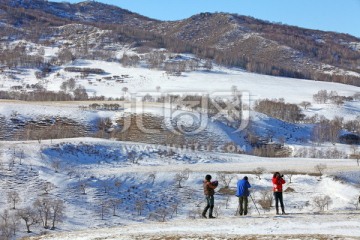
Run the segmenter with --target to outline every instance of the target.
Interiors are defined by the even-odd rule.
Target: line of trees
[[[39,90],[31,91],[27,92],[19,91],[0,91],[0,99],[22,100],[23,101],[80,101],[95,100],[101,97],[89,97],[87,93],[85,88],[83,86],[79,86],[73,90],[73,94],[67,93],[63,91],[53,92],[55,91]]]
[[[320,90],[315,94],[313,95],[313,99],[316,103],[323,104],[328,102],[328,101],[339,106],[343,104],[345,102],[354,100],[354,98],[358,98],[358,94],[354,94],[354,96],[350,96],[348,97],[344,96],[340,96],[337,92],[338,91],[332,91],[328,92],[327,90]]]
[[[31,227],[41,225],[43,228],[48,229],[55,230],[58,223],[62,222],[65,217],[65,206],[63,200],[55,198],[49,197],[42,198],[38,198],[33,202],[32,206],[28,206],[23,208],[17,209],[15,207],[15,203],[17,203],[21,200],[17,192],[13,191],[8,193],[8,200],[13,206],[13,211],[4,210],[0,216],[0,238],[5,240],[9,240],[16,236],[17,230],[18,232],[20,227],[21,222],[23,222],[28,233],[31,233]]]
[[[263,99],[265,100],[259,100],[255,102],[254,109],[259,112],[263,113],[274,118],[281,119],[281,120],[289,122],[294,123],[300,122],[305,116],[302,112],[298,105],[294,104],[286,103],[281,99],[277,100],[277,99],[272,100],[268,99]]]

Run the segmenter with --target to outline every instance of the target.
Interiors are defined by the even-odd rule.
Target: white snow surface
[[[359,168],[353,159],[278,158],[274,159],[227,153],[173,149],[176,153],[172,157],[160,153],[169,147],[138,143],[90,138],[77,138],[39,141],[0,141],[0,172],[1,190],[0,210],[10,209],[5,196],[9,190],[18,190],[21,198],[18,208],[31,205],[36,198],[45,196],[39,185],[49,180],[57,187],[46,196],[63,199],[66,207],[66,217],[50,235],[39,236],[44,229],[39,226],[32,226],[33,233],[27,234],[22,222],[19,237],[32,236],[37,239],[159,239],[170,237],[177,239],[206,239],[210,236],[216,239],[253,236],[258,239],[277,239],[308,235],[305,239],[326,239],[340,235],[343,240],[360,238],[358,201],[360,180]],[[168,75],[163,71],[140,68],[125,68],[120,63],[85,60],[79,60],[58,69],[40,82],[49,90],[58,91],[62,82],[72,77],[77,78],[77,83],[84,86],[89,94],[117,98],[134,94],[157,94],[156,87],[161,86],[161,93],[186,92],[194,93],[207,92],[231,92],[231,87],[236,86],[238,90],[249,92],[252,104],[257,99],[284,98],[286,102],[297,103],[304,101],[313,102],[313,94],[320,90],[337,91],[339,95],[350,96],[360,91],[359,87],[341,84],[268,76],[246,72],[239,69],[229,69],[217,66],[210,71],[187,72],[178,77]],[[297,174],[285,185],[285,189],[292,187],[295,191],[283,193],[288,216],[274,216],[274,209],[264,210],[257,204],[260,209],[260,217],[251,201],[249,217],[234,216],[238,199],[232,194],[228,196],[219,192],[214,196],[219,216],[216,220],[200,219],[197,213],[204,207],[204,197],[202,191],[202,181],[206,173],[216,178],[219,172],[224,172],[234,178],[230,185],[232,191],[236,186],[236,181],[247,174],[252,185],[252,195],[257,203],[263,191],[272,191],[271,179],[273,171],[295,170]],[[92,102],[34,102],[0,101],[0,115],[9,118],[15,116],[21,120],[37,119],[60,116],[75,120],[80,123],[89,124],[102,117],[109,117],[114,121],[125,112],[133,112],[139,110],[126,108],[118,111],[79,110],[79,106],[87,105]],[[277,120],[260,113],[252,112],[254,127],[258,133],[274,132],[274,139],[283,136],[290,138],[286,145],[294,149],[313,146],[301,140],[310,138],[311,126],[306,124],[292,124]],[[314,104],[303,112],[308,116],[318,114],[330,118],[340,116],[347,120],[353,120],[359,116],[360,101],[350,101],[339,107],[332,104]],[[32,69],[22,69],[15,73],[16,79],[5,73],[0,79],[0,90],[6,90],[13,86],[39,83]],[[214,138],[227,142],[232,140],[240,146],[245,146],[243,135],[233,135],[233,129],[220,123],[209,121],[206,131]],[[100,201],[119,197],[122,201],[115,216],[108,212],[102,220],[99,213]],[[77,74],[63,71],[66,66],[102,68],[106,75],[90,75],[82,80]],[[166,222],[159,222],[148,217],[158,209],[163,208],[170,209],[175,203],[179,203],[178,213],[166,216]],[[313,199],[318,196],[330,196],[333,203],[322,213],[314,206]],[[161,104],[148,103],[143,110],[149,113],[163,116],[164,108]],[[191,169],[190,178],[182,183],[183,187],[178,189],[174,176],[186,169]],[[132,163],[126,158],[129,151],[134,151],[142,157],[138,164]],[[326,164],[327,168],[321,181],[314,167],[319,164]],[[146,199],[146,207],[140,215],[135,208],[136,201]],[[253,170],[259,166],[267,169],[260,179],[254,175]],[[124,76],[124,83],[102,79],[114,75]],[[59,50],[46,47],[44,57],[51,58]],[[55,159],[61,162],[61,170],[56,173],[51,164]],[[83,180],[87,183],[86,195],[81,193],[78,186]],[[336,144],[336,148],[348,153],[352,150],[346,145]],[[327,143],[316,148],[323,149],[334,148],[333,144]],[[106,182],[113,188],[105,193],[103,187]],[[120,189],[112,187],[118,179],[121,183]],[[18,153],[25,151],[20,165]],[[149,177],[153,172],[157,176],[152,183]],[[129,89],[128,95],[122,91],[123,86]],[[192,121],[184,118],[184,125]],[[221,183],[217,191],[225,186]],[[197,215],[196,220],[188,216]]]
[[[18,208],[31,204],[37,197],[45,197],[38,185],[42,182],[49,181],[57,187],[46,196],[65,200],[66,216],[63,222],[58,224],[57,230],[49,232],[56,235],[35,236],[35,239],[123,239],[163,237],[167,235],[204,237],[212,234],[221,238],[251,234],[266,235],[329,234],[333,235],[360,237],[360,232],[358,228],[359,214],[354,208],[359,192],[358,168],[352,159],[319,159],[289,158],[269,159],[246,155],[202,152],[180,152],[173,156],[162,156],[158,154],[161,147],[152,145],[90,138],[78,138],[40,141],[12,142],[2,142],[2,174],[7,177],[7,183],[0,191],[3,197],[9,189],[18,189],[22,200],[19,204]],[[230,189],[235,189],[237,180],[247,175],[252,185],[252,195],[255,201],[260,200],[262,191],[271,191],[272,186],[271,182],[272,172],[293,169],[299,173],[292,177],[292,184],[286,175],[287,182],[283,189],[292,188],[295,192],[284,192],[284,199],[288,216],[275,216],[273,207],[270,211],[264,210],[258,205],[260,217],[251,202],[248,217],[234,216],[237,206],[237,198],[231,194],[226,208],[227,195],[218,192],[214,195],[219,218],[213,221],[188,218],[189,214],[200,211],[204,206],[202,183],[205,174],[211,174],[216,180],[219,170],[234,178],[230,185]],[[102,221],[99,212],[99,202],[103,199],[109,199],[115,197],[123,199],[115,217],[108,211]],[[179,204],[178,213],[166,216],[166,222],[161,223],[149,217],[160,205],[169,209],[177,200]],[[313,204],[314,197],[329,195],[333,202],[329,205],[329,209],[322,213]],[[20,165],[17,159],[11,171],[7,171],[7,163],[11,161],[14,149],[23,149],[25,154]],[[137,164],[133,164],[125,159],[126,152],[134,149],[145,156]],[[186,169],[191,170],[189,179],[182,183],[182,188],[178,188],[173,176]],[[136,201],[144,198],[145,190],[149,191],[146,201],[148,205],[139,216],[134,208]],[[315,174],[314,166],[320,163],[327,164],[327,169],[321,181]],[[110,188],[109,193],[104,193],[103,182],[113,183],[117,179],[122,182],[120,189]],[[57,174],[50,165],[54,158],[60,160],[62,167]],[[258,167],[265,167],[266,171],[259,180],[251,171]],[[88,185],[85,196],[77,187],[79,180],[86,181]],[[41,227],[32,226],[33,237],[41,232]],[[71,170],[77,172],[78,177],[70,177],[66,174]],[[156,173],[156,178],[152,184],[149,178],[150,173]],[[20,236],[28,236],[21,224]],[[2,209],[9,205],[2,199]],[[224,186],[220,183],[219,190]]]

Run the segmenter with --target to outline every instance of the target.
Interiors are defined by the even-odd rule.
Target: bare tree
[[[104,193],[109,193],[109,192],[112,188],[112,187],[109,181],[107,180],[102,180],[100,183],[100,184],[104,190]]]
[[[137,211],[139,216],[140,214],[141,216],[143,209],[144,211],[145,202],[140,200],[139,200],[135,202],[135,208]]]
[[[326,103],[326,102],[328,99],[328,94],[327,90],[319,90],[318,93],[314,94],[313,96],[313,100],[317,103]]]
[[[40,199],[36,199],[36,200],[33,205],[36,210],[37,211],[41,221],[42,221],[43,226],[45,229],[49,228],[48,221],[50,220],[51,216],[51,203],[49,198],[44,198]]]
[[[149,174],[149,178],[150,180],[152,185],[153,185],[156,178],[156,173],[151,173]]]
[[[65,207],[63,201],[59,199],[55,199],[50,201],[50,206],[52,213],[51,211],[52,217],[51,215],[52,221],[52,225],[51,230],[54,230],[55,228],[55,224],[58,222],[62,222],[63,219],[65,215],[64,214]]]
[[[305,109],[306,109],[311,106],[311,103],[307,101],[304,101],[299,104],[299,105]]]
[[[294,174],[295,176],[296,172],[297,171],[291,170],[287,170],[283,172],[285,173],[284,174],[289,178],[289,183],[292,183],[292,178]]]
[[[254,174],[258,177],[259,180],[261,180],[261,175],[265,173],[264,172],[267,170],[263,167],[257,167],[257,168],[253,170]]]
[[[21,149],[19,159],[19,164],[22,165],[22,161],[24,158],[24,151],[25,150]]]
[[[71,180],[73,177],[79,176],[78,170],[74,167],[76,166],[71,166],[67,167],[67,174]]]
[[[156,208],[155,214],[159,217],[159,221],[164,222],[166,221],[166,217],[169,215],[169,211],[165,208],[158,208],[157,210]]]
[[[203,65],[203,66],[205,69],[210,71],[213,67],[212,61],[209,59],[207,60],[206,60],[204,64]]]
[[[219,172],[217,175],[217,178],[220,183],[224,185],[224,188],[229,188],[230,184],[234,177],[233,175],[228,175],[224,173]]]
[[[78,187],[81,192],[81,194],[86,195],[86,190],[88,186],[88,184],[86,180],[80,180],[78,183]]]
[[[327,167],[325,164],[318,164],[314,167],[317,172],[319,172],[320,178],[321,179],[324,172]]]
[[[141,155],[140,157],[136,151],[131,151],[127,153],[127,158],[130,162],[134,164],[138,164],[139,160],[141,160]]]
[[[329,196],[325,195],[327,196],[318,196],[313,199],[313,201],[314,205],[318,208],[320,212],[323,212],[325,210],[325,206],[327,209],[327,211],[329,206],[332,202],[332,200]]]
[[[114,183],[114,185],[117,189],[118,192],[120,192],[120,188],[122,184],[120,180],[118,179],[116,179]]]
[[[111,207],[113,212],[113,216],[116,216],[116,210],[118,207],[122,202],[122,200],[121,199],[113,198],[111,199],[109,199],[108,202],[108,206],[110,206]]]
[[[178,183],[178,187],[181,188],[182,188],[181,183],[183,181],[188,180],[188,179],[190,175],[191,170],[189,169],[185,169],[184,171],[177,173],[176,174],[174,178],[174,180]]]
[[[43,193],[47,194],[52,190],[56,188],[56,187],[53,183],[49,182],[45,182],[41,185],[41,189],[45,192]]]
[[[13,239],[13,235],[14,237],[18,228],[18,219],[17,215],[11,214],[10,214],[8,210],[4,210],[4,211],[0,216],[1,220],[0,225],[0,239],[8,240]]]
[[[354,201],[351,202],[351,204],[353,204],[355,208],[355,210],[358,210],[359,209],[360,201],[360,196],[358,197],[356,197]]]
[[[187,195],[187,199],[191,199],[193,197],[196,190],[192,188],[188,188],[188,190],[187,188],[185,194]]]
[[[360,166],[360,153],[357,151],[358,147],[354,145],[352,146],[351,147],[352,151],[353,149],[353,153],[348,157],[351,159],[357,160],[356,161],[358,166]]]
[[[228,195],[227,196],[225,200],[225,209],[228,209],[229,201],[230,203],[230,197],[232,196]]]
[[[55,172],[56,173],[58,173],[61,167],[61,160],[57,159],[56,159],[51,162],[51,166]]]
[[[109,205],[108,207],[108,202],[104,200],[100,200],[99,204],[99,208],[101,216],[101,220],[104,220],[104,217],[107,212]]]
[[[145,199],[146,197],[147,199],[150,193],[150,190],[148,189],[144,189],[143,191]]]
[[[15,236],[17,231],[18,231],[20,222],[20,220],[19,216],[15,213],[14,213],[10,215],[10,228],[12,231],[12,235]]]
[[[126,93],[127,93],[129,89],[127,87],[123,87],[122,90],[124,99],[125,99]]]
[[[178,214],[179,202],[176,202],[171,205],[172,210],[170,218],[171,217],[172,218],[175,213],[177,215]]]
[[[11,191],[7,193],[8,204],[9,203],[11,203],[13,207],[12,208],[12,209],[16,209],[16,204],[21,201],[19,194],[15,191]]]
[[[17,212],[17,214],[21,220],[22,219],[25,223],[25,225],[28,233],[31,233],[30,227],[34,225],[36,225],[40,223],[40,220],[38,215],[36,211],[30,207],[25,207],[27,208],[21,209]]]

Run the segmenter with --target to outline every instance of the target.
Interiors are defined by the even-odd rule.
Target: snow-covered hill
[[[183,73],[180,77],[168,75],[165,71],[153,70],[142,67],[123,67],[120,63],[100,61],[78,60],[57,69],[47,77],[39,82],[43,82],[48,90],[59,91],[62,83],[70,78],[74,78],[77,84],[83,85],[86,89],[90,96],[102,96],[114,98],[120,98],[124,96],[123,88],[127,87],[131,93],[144,93],[155,94],[159,91],[155,88],[159,86],[164,93],[179,92],[199,93],[204,92],[210,93],[215,92],[226,92],[231,93],[231,87],[236,86],[239,91],[249,92],[252,100],[268,98],[284,98],[286,102],[299,103],[302,101],[313,101],[313,94],[317,93],[319,90],[336,91],[341,95],[350,96],[360,91],[360,88],[343,84],[311,81],[307,80],[281,77],[276,77],[251,73],[238,69],[230,69],[218,66],[214,67],[211,71],[199,71]],[[3,77],[0,81],[1,90],[8,90],[13,86],[23,86],[24,90],[27,84],[35,84],[40,81],[35,78],[34,71],[24,69],[15,75],[15,79],[11,79],[6,71],[3,72]],[[80,78],[80,73],[73,73],[64,71],[64,67],[94,68],[98,68],[105,71],[106,75],[99,75],[91,74],[84,78]],[[116,76],[120,77],[123,81],[116,81]],[[316,111],[322,110],[317,108]]]
[[[187,224],[193,222],[193,227],[189,235],[203,235],[205,220],[188,220],[197,217],[203,206],[202,180],[205,174],[211,174],[217,179],[219,171],[233,177],[229,189],[235,189],[237,179],[241,179],[244,175],[248,175],[252,186],[252,195],[256,202],[261,199],[264,192],[270,191],[271,187],[270,179],[273,171],[284,171],[289,168],[299,172],[291,178],[292,183],[287,183],[285,189],[293,189],[285,194],[286,211],[291,215],[278,218],[274,218],[272,213],[262,209],[257,202],[261,214],[260,218],[253,204],[250,207],[250,215],[245,220],[234,216],[237,206],[237,198],[231,193],[227,194],[220,190],[216,195],[216,213],[220,219],[214,223],[224,221],[209,233],[222,236],[231,228],[234,235],[241,235],[246,233],[235,229],[236,223],[247,226],[246,234],[325,234],[358,236],[358,231],[347,232],[342,229],[344,225],[354,225],[358,215],[351,215],[358,197],[359,176],[354,160],[286,159],[267,159],[235,154],[217,154],[202,152],[181,152],[166,156],[162,154],[163,148],[152,145],[140,145],[136,143],[125,143],[93,139],[65,139],[39,142],[5,142],[1,143],[2,160],[1,195],[5,197],[8,191],[17,191],[20,195],[21,200],[17,205],[18,209],[30,205],[38,198],[54,198],[63,200],[66,208],[64,222],[58,224],[57,231],[69,231],[125,225],[129,227],[109,230],[107,237],[117,238],[118,231],[126,231],[126,236],[135,234],[134,229],[140,230],[136,235],[158,233],[154,228],[160,228],[165,224],[168,228],[160,234],[179,234],[187,228]],[[329,195],[333,201],[326,212],[334,214],[339,214],[340,218],[333,218],[326,214],[316,215],[319,211],[313,201],[314,197]],[[101,217],[101,207],[103,202],[111,199],[120,199],[121,203],[116,207],[116,216],[112,216],[112,207],[108,206]],[[84,237],[83,233],[64,236],[59,234],[59,239],[91,239],[103,236],[103,234],[91,236],[91,231]],[[321,163],[327,164],[328,169],[320,182],[313,167]],[[174,175],[189,168],[189,179],[181,182],[180,189]],[[129,149],[138,149],[137,154],[144,156],[134,165],[128,157]],[[267,168],[259,180],[254,174],[253,169],[259,167]],[[42,186],[47,181],[56,187],[45,194]],[[167,223],[160,224],[154,223],[161,220],[159,209],[166,209],[164,218]],[[315,217],[312,229],[309,233],[304,229],[308,221]],[[144,206],[139,214],[136,204],[143,200]],[[280,223],[286,221],[284,229],[273,224],[273,220]],[[41,227],[33,226],[33,234],[39,234]],[[78,185],[86,182],[85,195]],[[25,228],[21,222],[20,235],[25,236]],[[2,209],[8,208],[8,204],[3,199]],[[251,227],[250,222],[263,227]],[[60,163],[57,169],[53,163],[57,161]],[[43,239],[57,239],[56,235]],[[221,181],[219,189],[225,187]],[[20,152],[23,152],[20,165]],[[120,182],[120,186],[114,184]]]
[[[269,159],[243,155],[200,152],[184,152],[174,149],[174,153],[166,155],[162,153],[166,148],[152,145],[85,138],[46,141],[14,142],[1,142],[2,157],[0,182],[3,187],[0,192],[3,197],[10,191],[18,192],[21,200],[17,204],[17,210],[30,205],[38,198],[51,198],[63,200],[66,208],[63,223],[58,223],[56,231],[67,232],[92,228],[123,227],[100,231],[93,235],[92,231],[45,237],[39,239],[93,239],[97,238],[112,239],[140,236],[156,236],[185,234],[203,237],[210,233],[221,238],[228,231],[235,235],[260,234],[323,234],[356,236],[360,234],[354,227],[359,215],[354,214],[359,190],[359,174],[354,160],[302,159]],[[285,192],[286,211],[291,215],[280,217],[273,217],[274,209],[265,210],[257,203],[260,212],[260,217],[252,202],[250,206],[250,214],[247,218],[234,217],[237,206],[237,198],[232,194],[238,180],[247,174],[252,185],[252,195],[256,203],[262,198],[263,194],[271,192],[271,179],[273,171],[286,172],[287,168],[297,172],[292,176],[291,184],[286,174],[287,183],[284,189],[292,189]],[[212,174],[216,180],[221,172],[234,179],[230,183],[230,191],[222,191],[224,184],[221,180],[216,196],[216,213],[219,219],[210,224],[215,224],[210,232],[206,231],[207,220],[197,220],[203,205],[202,181],[205,174]],[[314,203],[316,196],[330,196],[332,201],[325,213],[321,214]],[[104,202],[112,199],[120,199],[119,203],[116,207],[114,217],[111,206],[106,205],[102,217],[101,210]],[[314,167],[319,164],[327,164],[328,167],[321,181]],[[135,149],[142,158],[135,164],[127,157],[127,153]],[[189,178],[182,181],[180,189],[174,176],[185,171],[189,174]],[[253,173],[256,167],[266,168],[260,179]],[[53,184],[54,188],[45,193],[43,187],[46,182]],[[38,226],[32,226],[33,235],[39,234],[43,229]],[[26,236],[25,227],[21,222],[19,232],[19,236]],[[315,218],[310,231],[303,230],[310,220]],[[2,210],[12,205],[2,199]],[[141,210],[137,207],[140,202],[144,203]],[[244,224],[245,228],[237,228],[237,224]],[[165,221],[170,223],[155,223],[159,221]],[[86,188],[80,188],[81,184],[85,184]],[[191,229],[185,230],[191,225]]]

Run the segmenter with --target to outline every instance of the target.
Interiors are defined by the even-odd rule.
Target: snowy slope
[[[359,234],[358,224],[359,218],[359,214],[349,214],[340,212],[335,215],[330,214],[318,215],[313,215],[299,214],[283,217],[274,217],[270,215],[253,216],[244,218],[234,217],[221,218],[213,220],[196,220],[178,221],[161,223],[139,224],[122,227],[118,227],[83,231],[61,234],[52,234],[47,236],[32,238],[42,240],[48,239],[55,240],[85,240],[102,239],[113,240],[142,239],[236,239],[320,239],[358,239]]]
[[[267,98],[278,98],[283,97],[287,102],[296,103],[303,101],[308,101],[312,102],[312,95],[318,91],[324,89],[331,91],[336,91],[341,95],[349,96],[360,91],[359,87],[335,83],[310,81],[308,80],[269,76],[251,73],[238,69],[232,69],[216,66],[210,71],[203,71],[187,72],[179,77],[169,75],[162,71],[139,67],[135,68],[131,67],[123,67],[120,63],[100,61],[82,60],[77,60],[72,63],[61,67],[44,79],[49,90],[59,90],[60,84],[67,79],[78,76],[77,80],[79,84],[84,85],[89,92],[95,91],[98,96],[102,95],[115,98],[123,96],[122,88],[126,86],[131,93],[142,92],[156,92],[156,87],[160,86],[162,91],[167,92],[176,91],[202,92],[231,91],[231,86],[237,86],[239,91],[245,91],[249,92],[253,100]],[[35,78],[33,71],[24,71],[22,75],[21,73],[16,80],[12,80],[5,77],[1,81],[2,89],[6,89],[14,85],[30,83],[31,84],[38,82]],[[81,80],[78,73],[70,73],[63,70],[64,67],[101,68],[108,74],[102,76],[91,75]],[[95,79],[116,75],[114,76],[129,75],[125,79],[125,83],[118,83],[112,80],[99,82]],[[48,50],[48,54],[52,54]]]
[[[56,231],[69,231],[120,226],[126,227],[110,230],[101,230],[94,235],[92,231],[83,233],[69,233],[46,237],[40,239],[90,239],[101,238],[118,239],[121,231],[124,236],[162,234],[176,235],[184,233],[202,236],[206,231],[203,220],[189,220],[189,215],[198,218],[198,212],[203,206],[202,180],[205,174],[212,174],[216,180],[218,171],[225,172],[234,178],[230,185],[230,190],[235,188],[237,179],[241,179],[244,175],[248,175],[252,186],[252,195],[255,201],[259,200],[263,191],[271,191],[271,172],[292,169],[300,173],[292,177],[292,183],[287,183],[284,189],[293,188],[294,192],[284,193],[286,209],[291,215],[283,217],[273,217],[274,208],[268,212],[257,205],[261,213],[260,218],[253,205],[250,205],[250,214],[246,221],[234,216],[237,206],[237,199],[231,194],[226,208],[228,196],[220,193],[215,194],[219,220],[215,221],[216,226],[210,233],[221,236],[229,231],[234,235],[253,234],[323,234],[360,236],[360,232],[354,229],[359,216],[350,214],[355,207],[353,203],[357,201],[359,180],[339,181],[334,176],[347,177],[357,173],[356,163],[351,160],[305,159],[286,158],[282,159],[270,159],[244,155],[200,152],[180,152],[171,156],[163,156],[159,154],[164,147],[134,143],[86,138],[47,141],[11,142],[2,142],[1,146],[2,158],[1,183],[3,187],[0,192],[3,197],[11,188],[19,191],[21,198],[18,208],[31,204],[36,198],[44,196],[39,185],[47,180],[57,186],[47,196],[64,200],[66,208],[66,217],[63,223],[59,224]],[[103,221],[100,216],[99,205],[102,201],[117,197],[123,201],[117,210],[117,216],[112,216],[111,212],[106,212]],[[313,203],[313,197],[329,195],[333,201],[324,214],[317,215],[318,210]],[[173,204],[178,204],[178,212],[166,216],[166,223],[154,223],[158,221],[150,217],[158,208],[165,208],[171,211]],[[191,170],[189,179],[182,182],[182,188],[178,188],[173,176],[187,168]],[[320,182],[318,176],[306,175],[306,173],[316,174],[314,166],[320,163],[328,164],[326,174]],[[134,149],[145,157],[136,164],[131,163],[126,157],[126,152]],[[12,161],[14,149],[17,153],[22,149],[25,153],[20,166],[18,157],[9,172],[7,164]],[[136,210],[135,202],[146,198],[146,206],[139,216]],[[260,181],[252,172],[258,166],[267,168]],[[86,194],[82,194],[78,187],[79,181],[85,181],[87,185]],[[58,159],[62,164],[57,174],[50,163]],[[310,230],[305,230],[308,220],[316,218]],[[118,190],[114,185],[116,179],[122,183]],[[33,227],[34,234],[39,234],[41,227]],[[104,192],[104,182],[110,185],[108,192]],[[149,177],[153,172],[156,176],[153,183]],[[287,219],[283,229],[277,225]],[[20,235],[24,236],[24,226],[21,225]],[[245,224],[246,228],[237,228],[237,224]],[[2,208],[9,206],[3,199]],[[74,176],[68,176],[69,172],[75,172]],[[163,225],[167,226],[165,231],[161,230]],[[219,189],[225,186],[221,182]]]

